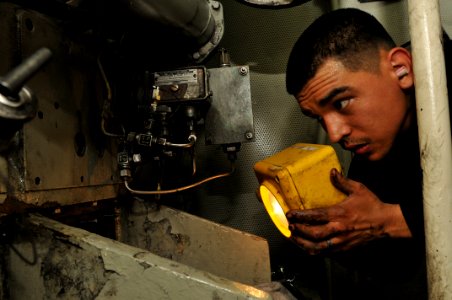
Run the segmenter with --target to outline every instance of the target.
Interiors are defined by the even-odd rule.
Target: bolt
[[[132,158],[133,162],[138,163],[140,163],[142,160],[141,154],[139,153],[135,153],[137,154],[133,154]]]
[[[244,76],[248,73],[248,71],[246,67],[241,67],[239,72],[240,72],[241,75]]]
[[[212,7],[214,10],[218,10],[220,7],[220,3],[217,1],[213,1],[212,3]]]
[[[192,57],[194,57],[192,58],[196,60],[199,59],[201,55],[200,54],[199,52],[195,52],[196,53],[193,53]]]
[[[169,157],[173,157],[173,151],[164,151],[163,153],[167,156]]]
[[[249,140],[253,138],[253,133],[248,131],[248,132],[245,133],[246,140],[247,139]]]
[[[185,109],[185,113],[188,118],[194,118],[195,116],[195,112],[196,114],[195,108],[192,106],[187,106]]]
[[[174,84],[170,86],[170,90],[173,92],[177,92],[179,89],[179,85],[175,84]]]

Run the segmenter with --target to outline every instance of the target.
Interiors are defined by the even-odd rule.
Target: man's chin
[[[369,154],[371,155],[363,156],[369,161],[378,161],[382,159],[383,157],[383,156],[375,154]]]
[[[368,152],[360,154],[356,153],[355,152],[355,156],[356,156],[360,157],[369,161],[378,161],[383,159],[386,155],[386,153],[378,152],[374,151],[370,151]]]

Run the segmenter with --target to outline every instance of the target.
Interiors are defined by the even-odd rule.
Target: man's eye
[[[339,110],[341,110],[345,108],[349,105],[352,100],[353,99],[342,99],[344,100],[339,100],[335,102],[334,103],[335,108]]]

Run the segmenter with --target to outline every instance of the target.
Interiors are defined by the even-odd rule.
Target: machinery
[[[333,294],[328,261],[306,257],[276,229],[255,192],[266,181],[268,191],[281,189],[273,169],[259,168],[253,174],[253,166],[258,162],[292,168],[298,161],[268,160],[276,153],[301,141],[312,144],[326,144],[318,124],[302,116],[297,105],[284,89],[284,73],[288,52],[302,28],[323,12],[337,7],[324,1],[288,0],[160,0],[9,0],[0,2],[0,158],[0,236],[2,240],[0,267],[0,299],[43,298],[122,299],[127,296],[166,299],[272,299],[273,294],[291,288],[286,298],[314,299],[317,291],[326,299]],[[396,20],[395,36],[401,45],[407,40],[407,27],[399,24],[408,19],[400,1],[363,1],[349,0],[330,3],[377,7],[387,21]],[[286,199],[273,199],[269,193],[270,204],[283,209]],[[339,161],[345,165],[349,157],[338,151]],[[294,193],[282,198],[299,197]]]
[[[207,0],[173,1],[83,1],[0,1],[0,120],[3,127],[0,138],[1,212],[0,229],[3,242],[0,276],[5,284],[0,290],[0,298],[81,298],[166,297],[196,298],[211,295],[227,299],[272,299],[269,294],[253,286],[271,281],[268,245],[264,239],[196,217],[179,210],[161,205],[162,197],[169,205],[180,193],[233,174],[241,143],[255,141],[250,82],[250,68],[246,65],[233,65],[226,49],[218,47],[224,32],[223,9],[220,2]],[[205,147],[219,147],[229,165],[228,169],[208,169],[208,176],[199,175],[197,148],[201,144]],[[152,266],[152,273],[144,274],[135,268],[146,270]],[[212,62],[209,67],[202,63],[208,59]]]
[[[139,121],[131,126],[123,125],[118,126],[123,133],[112,133],[103,128],[106,135],[118,138],[120,145],[120,149],[118,153],[118,163],[120,175],[124,181],[126,187],[131,193],[145,195],[158,195],[172,193],[185,190],[211,180],[229,175],[233,172],[235,159],[241,143],[254,140],[254,131],[250,89],[249,70],[248,66],[231,66],[228,62],[228,55],[223,48],[220,54],[222,67],[207,69],[203,67],[197,67],[144,74],[142,89],[137,92],[139,101],[134,115]],[[221,145],[231,163],[231,170],[184,186],[173,186],[169,189],[161,189],[165,184],[163,176],[159,176],[154,190],[140,191],[130,188],[129,181],[133,180],[133,175],[139,167],[146,163],[160,167],[170,160],[181,160],[185,156],[189,157],[189,168],[187,175],[196,176],[197,166],[194,147],[198,141],[200,128],[205,129],[205,143],[209,145]]]
[[[125,1],[107,5],[101,2],[77,1],[62,5],[55,3],[49,6],[26,2],[22,7],[12,3],[1,3],[5,14],[18,17],[3,20],[4,40],[15,46],[4,47],[3,51],[17,59],[42,47],[46,47],[11,74],[5,75],[2,85],[2,102],[6,118],[30,120],[37,115],[9,147],[11,140],[24,122],[11,126],[2,146],[19,157],[12,163],[20,181],[7,182],[6,201],[19,200],[27,205],[52,206],[56,203],[65,205],[115,198],[123,182],[130,193],[159,195],[185,190],[211,180],[229,175],[234,169],[234,162],[241,143],[255,140],[248,66],[231,66],[228,52],[224,49],[215,52],[224,30],[222,7],[218,1],[196,1],[185,1],[181,8],[179,1],[170,1],[155,3],[148,1]],[[200,143],[200,133],[208,145],[220,145],[231,163],[230,170],[222,170],[205,178],[197,179],[196,145]],[[38,69],[42,72],[30,85],[39,99],[39,109],[26,89],[19,89]],[[154,44],[141,41],[144,36],[155,36],[154,41],[167,42],[159,39],[176,39],[182,47],[175,48],[174,40],[157,49]],[[177,49],[164,57],[176,57],[177,63],[156,61],[154,57],[160,57],[162,50]],[[200,63],[210,55],[218,57],[217,68],[207,68]],[[53,53],[53,63],[43,70],[42,66],[48,59],[49,53]],[[16,105],[17,114],[9,117],[7,108]],[[5,60],[7,73],[15,64],[13,60]],[[127,10],[128,14],[117,23],[121,10]],[[80,175],[62,175],[69,168]],[[17,94],[18,103],[13,105],[11,94]],[[106,10],[105,16],[97,18],[100,11]],[[178,172],[164,171],[174,167]],[[90,21],[82,25],[85,18]]]

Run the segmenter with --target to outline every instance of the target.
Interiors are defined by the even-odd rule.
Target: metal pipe
[[[121,0],[131,12],[147,20],[154,21],[173,27],[179,30],[189,37],[193,38],[201,48],[193,54],[193,58],[198,61],[204,59],[219,43],[223,35],[224,28],[222,6],[219,1],[211,0],[166,0],[162,1],[148,0]]]
[[[6,75],[0,78],[0,82],[1,92],[5,93],[9,93],[8,96],[13,95],[17,95],[28,80],[35,75],[50,59],[53,53],[47,48],[41,48],[34,53],[28,58],[19,65],[12,70]]]
[[[412,40],[413,63],[415,74],[416,100],[421,156],[421,162],[423,170],[423,182],[424,214],[426,242],[427,268],[429,299],[452,299],[452,190],[452,155],[451,136],[444,56],[441,40],[442,33],[438,0],[408,0],[409,23]]]
[[[189,138],[188,136],[189,143],[179,144],[169,142],[165,142],[163,145],[165,146],[179,148],[190,148],[194,146],[196,142],[197,139],[196,135],[192,134],[190,134]]]
[[[179,28],[186,34],[196,38],[200,44],[206,43],[214,32],[215,28],[215,23],[210,12],[209,2],[205,0],[183,0],[185,1],[175,0],[155,1],[149,0],[130,0],[122,2],[127,3],[129,10],[146,19],[158,21],[163,24]]]
[[[213,180],[229,176],[235,171],[235,165],[231,163],[231,170],[228,172],[215,175],[204,179],[192,184],[185,186],[168,190],[158,190],[150,191],[142,190],[135,190],[131,188],[127,180],[124,181],[124,184],[127,190],[133,194],[144,195],[156,195],[169,194],[179,192],[193,188],[210,181]]]

